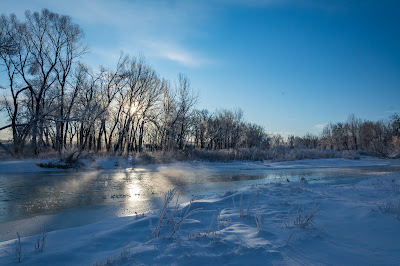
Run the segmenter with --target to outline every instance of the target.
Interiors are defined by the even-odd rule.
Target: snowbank
[[[21,239],[21,265],[64,265],[91,264],[100,265],[109,263],[130,264],[176,264],[180,265],[201,264],[338,264],[397,264],[400,260],[400,176],[395,174],[384,178],[370,178],[355,184],[338,187],[304,182],[280,183],[256,186],[240,192],[229,192],[215,198],[199,200],[178,209],[174,209],[174,198],[170,203],[171,208],[147,214],[108,220],[85,226],[46,233],[44,249],[40,250],[43,236],[34,236]],[[15,263],[19,256],[16,241],[0,242],[0,265]],[[154,237],[158,231],[160,237]],[[39,242],[39,249],[34,248]],[[160,217],[165,218],[160,223]]]

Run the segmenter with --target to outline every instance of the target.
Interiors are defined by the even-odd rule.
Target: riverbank
[[[231,167],[236,164],[241,165],[251,165],[252,167],[281,169],[282,168],[313,168],[317,167],[321,168],[349,167],[372,166],[392,166],[400,165],[400,159],[384,159],[364,156],[357,159],[336,158],[318,159],[311,159],[284,161],[275,161],[271,160],[263,161],[233,161],[227,162]],[[220,162],[198,161],[180,161],[145,163],[135,157],[108,156],[108,157],[97,156],[97,157],[84,158],[80,160],[80,168],[84,169],[123,169],[146,165],[147,167],[178,163],[191,165],[196,164],[223,165],[225,164]],[[8,174],[38,172],[44,172],[66,170],[75,171],[76,168],[69,169],[53,167],[41,167],[38,165],[55,164],[59,161],[51,158],[49,159],[40,159],[0,160],[0,173]]]
[[[179,162],[195,162],[199,161],[206,162],[273,162],[292,161],[310,159],[317,159],[338,158],[358,160],[362,157],[360,152],[354,151],[338,151],[314,149],[299,149],[301,148],[292,149],[284,147],[279,147],[265,150],[255,148],[245,149],[201,150],[196,149],[183,151],[160,151],[136,153],[129,155],[114,156],[103,153],[85,153],[81,154],[76,151],[65,151],[60,155],[51,151],[42,153],[38,156],[34,157],[22,157],[19,159],[14,159],[7,157],[1,157],[0,161],[35,161],[36,165],[44,169],[72,169],[81,168],[87,166],[92,167],[96,161],[102,161],[111,160],[116,166],[123,165],[131,166],[136,165],[164,164]]]

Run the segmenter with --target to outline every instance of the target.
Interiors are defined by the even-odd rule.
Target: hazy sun
[[[130,109],[131,114],[135,113],[137,109],[136,106],[132,105]]]

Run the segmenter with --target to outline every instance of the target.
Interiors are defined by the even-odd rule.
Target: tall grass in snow
[[[14,245],[11,251],[4,251],[8,254],[14,257],[14,259],[18,261],[19,262],[21,262],[22,254],[22,247],[21,238],[19,232],[16,232],[17,236],[17,239],[14,241]]]
[[[152,221],[150,218],[150,225],[153,237],[156,238],[157,238],[160,236],[161,232],[161,230],[164,224],[164,220],[166,219],[169,206],[170,203],[173,199],[176,193],[178,188],[174,188],[174,189],[169,190],[166,194],[164,198],[164,204],[160,211],[158,218],[157,223],[155,227],[152,226]]]
[[[286,227],[290,227],[297,226],[301,228],[304,228],[308,226],[312,226],[313,224],[315,215],[319,209],[319,205],[317,204],[313,204],[307,213],[303,205],[299,205],[297,208],[297,212],[293,215],[292,213],[292,209],[288,211],[287,218],[284,222],[283,220],[283,225]]]
[[[171,238],[176,234],[180,240],[180,230],[182,225],[187,218],[195,213],[196,213],[202,210],[200,208],[191,210],[192,204],[195,198],[194,197],[186,207],[181,209],[179,202],[178,204],[179,197],[176,198],[176,202],[174,207],[170,209],[170,204],[176,195],[178,188],[174,188],[167,192],[164,198],[164,202],[163,206],[160,211],[157,221],[157,223],[155,227],[152,226],[152,221],[150,218],[150,226],[153,238],[157,238],[162,236],[166,238]]]
[[[265,149],[252,148],[213,150],[201,149],[197,149],[182,151],[154,152],[144,152],[136,156],[136,163],[140,164],[167,163],[177,161],[194,161],[198,160],[205,161],[218,162],[241,161],[289,161],[307,159],[334,158],[359,159],[360,158],[357,152],[349,151],[337,151],[317,149],[300,149],[298,148],[292,149],[284,147],[277,147],[279,148]]]

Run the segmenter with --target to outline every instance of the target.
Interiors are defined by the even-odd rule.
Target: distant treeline
[[[354,115],[350,115],[346,122],[330,123],[324,127],[322,134],[319,136],[308,134],[302,137],[289,136],[287,140],[287,147],[292,148],[327,149],[337,151],[360,151],[371,155],[383,157],[392,156],[397,156],[400,150],[400,118],[398,114],[393,114],[389,120],[383,121],[377,121],[361,120]]]
[[[362,121],[352,116],[344,123],[328,124],[320,137],[308,134],[303,137],[290,136],[286,139],[278,135],[267,135],[263,127],[244,121],[242,110],[219,110],[212,112],[196,109],[197,95],[186,76],[179,73],[176,84],[162,78],[142,57],[136,58],[121,54],[115,68],[103,67],[95,71],[80,61],[87,49],[81,42],[84,32],[67,16],[57,14],[45,9],[38,13],[25,12],[25,21],[19,21],[15,15],[2,15],[0,21],[0,50],[2,79],[0,84],[4,91],[4,97],[1,102],[2,110],[7,113],[10,122],[0,130],[11,130],[12,141],[10,145],[0,144],[4,150],[16,157],[27,154],[36,155],[44,151],[55,150],[60,154],[65,150],[81,152],[98,152],[121,155],[136,152],[149,151],[251,149],[265,150],[282,147],[286,149],[296,148],[341,151],[347,150],[364,151],[385,157],[400,148],[400,118],[396,115],[388,122]]]

